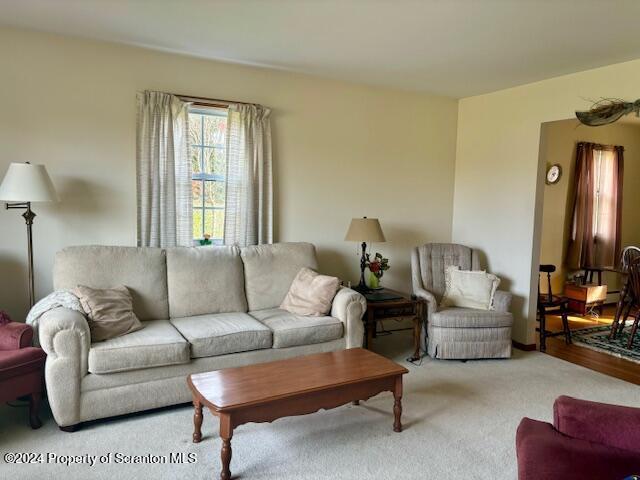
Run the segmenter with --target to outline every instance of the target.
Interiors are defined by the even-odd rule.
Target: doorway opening
[[[636,338],[631,348],[620,348],[623,342],[608,339],[620,294],[626,277],[621,270],[621,252],[627,246],[640,246],[640,119],[629,116],[615,123],[598,127],[587,127],[572,119],[548,122],[541,124],[540,155],[536,231],[540,265],[537,319],[538,328],[545,304],[552,307],[545,310],[546,353],[635,383],[640,385],[640,335]],[[573,342],[567,344],[563,310]],[[536,333],[537,345],[541,347],[541,335]]]

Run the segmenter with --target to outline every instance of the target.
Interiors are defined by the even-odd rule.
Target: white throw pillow
[[[445,291],[440,305],[443,307],[460,307],[487,310],[494,310],[493,302],[495,293],[501,280],[496,275],[490,274],[484,271],[466,271],[462,270],[457,266],[450,266],[445,269]]]
[[[308,268],[302,268],[295,277],[286,296],[280,306],[283,309],[295,314],[309,316],[321,316],[325,315],[330,311],[333,299],[339,287],[339,278],[322,275]]]

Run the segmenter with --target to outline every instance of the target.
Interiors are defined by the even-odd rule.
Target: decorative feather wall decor
[[[588,126],[600,126],[612,123],[618,120],[623,116],[635,112],[636,116],[640,116],[640,99],[633,102],[627,102],[621,99],[610,98],[606,98],[594,103],[589,111],[576,111],[576,116],[581,123]]]

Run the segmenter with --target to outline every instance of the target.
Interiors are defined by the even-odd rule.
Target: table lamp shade
[[[37,165],[26,163],[11,163],[0,186],[0,201],[9,202],[45,202],[58,201],[58,197],[52,182],[46,170],[44,165]]]
[[[377,218],[369,218],[366,217],[362,218],[354,218],[351,222],[345,238],[346,241],[369,242],[375,242],[377,243],[386,241],[379,222]]]

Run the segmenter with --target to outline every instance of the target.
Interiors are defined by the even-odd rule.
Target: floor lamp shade
[[[26,163],[11,163],[0,186],[0,201],[9,202],[45,202],[58,201],[58,197],[52,182],[48,174],[44,165],[37,165]]]
[[[29,288],[29,301],[31,307],[35,303],[34,280],[32,227],[36,215],[31,208],[31,202],[47,202],[58,201],[58,197],[52,182],[44,166],[27,163],[11,163],[0,186],[0,201],[6,202],[6,208],[24,210],[22,216],[26,223],[27,233],[28,266]]]

